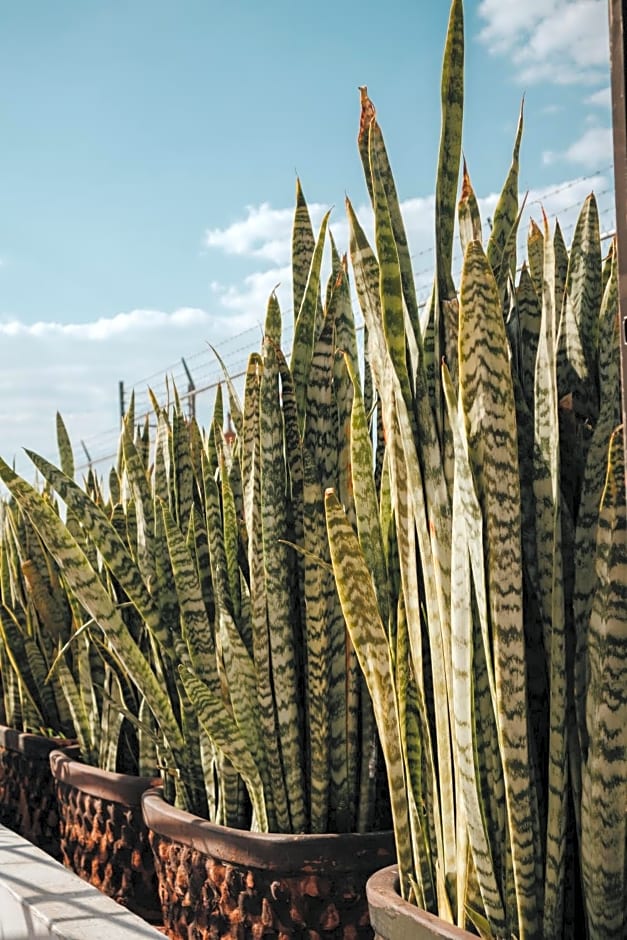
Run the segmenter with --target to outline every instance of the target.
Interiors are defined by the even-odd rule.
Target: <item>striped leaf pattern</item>
[[[463,2],[452,0],[442,72],[442,125],[435,191],[435,280],[431,296],[420,314],[401,202],[373,102],[362,87],[358,148],[375,217],[372,246],[347,199],[350,262],[364,322],[363,349],[354,325],[347,261],[330,235],[331,265],[322,287],[329,214],[316,237],[299,180],[291,245],[294,336],[290,357],[281,350],[281,316],[275,295],[269,300],[261,355],[249,357],[243,404],[226,372],[207,432],[185,414],[174,385],[137,428],[134,397],[124,422],[117,462],[105,486],[94,470],[78,485],[67,428],[57,419],[60,469],[31,454],[44,483],[41,494],[0,463],[11,499],[0,503],[0,703],[25,727],[68,726],[92,759],[112,768],[130,748],[138,767],[161,768],[168,798],[219,821],[283,831],[365,828],[377,820],[378,777],[371,765],[380,749],[386,764],[403,896],[454,922],[495,938],[617,938],[625,933],[625,544],[625,509],[620,422],[616,248],[603,261],[595,197],[586,200],[569,247],[560,228],[530,224],[525,262],[515,286],[521,112],[512,158],[484,254],[480,215],[465,164],[458,202],[464,79]],[[456,207],[464,261],[458,298],[452,267]],[[235,427],[235,441],[225,436],[225,419]]]
[[[399,735],[399,725],[389,651],[384,627],[376,613],[376,595],[354,532],[333,492],[329,490],[325,495],[327,529],[333,566],[336,573],[340,599],[347,625],[360,660],[372,698],[383,749],[385,753],[396,838],[398,858],[402,881],[401,890],[405,896],[408,891],[408,875],[412,868],[411,845],[407,838],[408,832],[407,801]]]
[[[516,266],[516,235],[518,220],[518,192],[519,154],[523,128],[523,104],[521,106],[511,165],[501,194],[495,208],[490,235],[486,250],[487,257],[499,289],[502,293],[509,275],[514,273]]]
[[[500,731],[508,825],[511,841],[511,861],[516,910],[509,913],[510,929],[519,936],[534,936],[539,930],[538,887],[535,860],[538,847],[534,837],[540,830],[535,818],[529,771],[528,734],[526,708],[526,675],[522,607],[522,563],[520,545],[520,486],[517,470],[515,411],[506,339],[497,288],[486,256],[478,243],[474,242],[467,247],[462,277],[460,321],[460,397],[467,431],[469,456],[484,521],[484,548],[487,570],[489,616],[491,621],[498,724]]]
[[[549,674],[549,750],[544,929],[547,936],[560,936],[563,913],[563,870],[566,841],[566,710],[565,637],[566,623],[562,550],[562,512],[560,486],[559,427],[556,370],[555,254],[553,244],[545,219],[542,312],[542,322],[536,362],[535,407],[534,493],[536,505],[536,534],[538,565],[540,576],[538,587],[543,620],[544,642]]]
[[[275,347],[279,344],[281,331],[280,311],[276,297],[271,296],[268,306],[264,344],[263,373],[261,378],[259,422],[260,430],[260,495],[262,510],[261,521],[266,598],[270,648],[275,688],[279,741],[279,753],[287,790],[290,795],[290,820],[293,831],[301,831],[305,825],[304,784],[298,737],[299,722],[298,707],[292,691],[296,686],[295,639],[292,628],[291,613],[292,599],[290,595],[288,574],[290,563],[287,546],[283,542],[287,529],[285,509],[286,470],[284,461],[278,365]]]
[[[627,597],[627,517],[625,495],[625,470],[621,425],[613,432],[609,448],[607,473],[598,522],[596,549],[598,580],[592,603],[588,637],[589,674],[585,714],[588,748],[583,767],[582,824],[582,867],[589,932],[591,938],[616,938],[624,936],[627,925],[626,857],[627,849],[627,698]]]

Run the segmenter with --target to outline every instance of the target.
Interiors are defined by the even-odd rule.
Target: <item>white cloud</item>
[[[594,168],[611,161],[613,148],[611,127],[589,127],[584,134],[567,149],[565,156],[570,162],[576,163],[588,168]]]
[[[184,355],[198,388],[215,384],[222,376],[208,342],[218,346],[230,372],[239,370],[251,351],[259,348],[260,336],[258,328],[242,336],[242,331],[252,322],[222,309],[217,313],[191,308],[181,308],[172,312],[138,310],[86,323],[25,323],[14,317],[0,319],[0,455],[9,462],[16,458],[18,471],[32,479],[32,468],[21,448],[28,447],[56,461],[55,414],[59,410],[66,421],[78,464],[86,461],[79,442],[84,439],[93,458],[115,454],[119,429],[119,380],[125,383],[127,405],[131,388],[135,384],[138,412],[148,408],[147,387],[151,387],[162,401],[166,395],[165,375],[170,375],[183,395],[187,390],[187,380],[180,357]],[[205,393],[198,412],[205,426],[210,418],[211,395]]]
[[[212,248],[222,248],[227,254],[262,258],[279,265],[289,262],[291,251],[291,237],[294,209],[273,209],[268,202],[257,206],[247,206],[246,211],[247,215],[243,220],[237,221],[225,228],[208,229],[205,235],[205,246]],[[314,203],[308,206],[314,227],[319,223],[325,210],[322,205]]]
[[[595,126],[591,126],[586,129],[582,135],[563,152],[547,151],[543,152],[543,162],[548,165],[563,160],[591,170],[611,163],[613,150],[612,132],[611,128]]]
[[[194,308],[181,308],[170,314],[152,310],[137,310],[127,313],[121,313],[109,318],[101,318],[95,321],[84,323],[60,323],[53,321],[38,321],[31,324],[12,319],[0,323],[0,335],[9,336],[27,335],[34,337],[71,337],[92,341],[102,341],[134,332],[141,332],[147,329],[176,329],[180,327],[205,326],[210,325],[211,317],[205,311]]]
[[[259,211],[246,207],[246,218],[234,223],[225,230],[215,230],[211,247],[219,247],[227,253],[233,253],[237,244],[237,253],[256,259],[282,259],[282,263],[266,269],[252,272],[234,284],[227,284],[217,281],[211,283],[211,290],[225,308],[237,314],[248,324],[255,322],[262,324],[269,296],[275,288],[286,324],[292,316],[291,249],[293,210],[289,209],[272,210],[264,214],[263,227],[263,242],[260,248],[255,246],[259,239]],[[332,216],[331,228],[338,252],[343,254],[348,248],[348,226],[346,221],[340,218],[335,221]],[[313,228],[316,235],[325,209],[321,204],[309,205]],[[372,214],[369,210],[362,210],[362,223],[367,228],[372,229]],[[327,250],[322,268],[323,283],[328,275],[329,259]],[[285,227],[285,220],[289,216],[289,225]]]
[[[259,349],[268,296],[276,286],[284,317],[284,345],[289,350],[293,321],[289,264],[273,262],[252,252],[245,277],[236,282],[212,285],[213,302],[210,309],[184,308],[174,311],[136,310],[86,323],[25,323],[14,317],[0,317],[0,454],[10,462],[16,457],[19,472],[32,476],[31,465],[20,452],[24,445],[56,461],[55,412],[61,411],[73,441],[77,463],[86,462],[80,443],[83,439],[94,459],[116,455],[119,424],[118,381],[124,380],[127,404],[132,384],[136,387],[138,414],[148,407],[147,388],[149,384],[162,401],[166,397],[165,373],[172,377],[183,395],[187,390],[187,379],[179,357],[184,356],[199,390],[214,386],[222,377],[208,342],[216,345],[231,375],[241,374],[250,353]],[[541,204],[550,217],[557,213],[568,242],[581,204],[592,188],[600,194],[610,186],[604,176],[570,179],[531,192],[520,229],[522,246],[529,216],[541,218]],[[426,301],[431,287],[434,266],[433,195],[405,199],[402,206],[419,298]],[[283,210],[274,210],[275,230],[267,223],[263,243],[285,240]],[[339,252],[347,250],[347,222],[339,209],[332,226]],[[208,390],[197,397],[199,419],[203,427],[209,423],[214,398]],[[486,232],[499,195],[492,193],[478,199]],[[374,241],[371,208],[363,205],[354,208],[370,241]],[[248,220],[253,228],[258,222],[245,210],[239,229],[240,244],[258,246],[246,228]],[[613,228],[609,195],[602,207],[602,228]],[[453,262],[456,278],[461,267],[460,248],[456,239]],[[98,466],[104,473],[113,459]],[[328,272],[328,250],[323,275]]]
[[[290,266],[286,265],[254,271],[234,284],[213,283],[211,288],[223,306],[241,317],[253,317],[257,323],[262,324],[267,299],[274,286],[280,284],[277,292],[284,316],[284,324],[289,330],[292,310]],[[434,266],[434,195],[408,198],[401,204],[419,299],[426,300],[431,290]],[[583,179],[570,180],[530,192],[526,211],[520,227],[522,244],[526,224],[530,215],[541,216],[541,204],[549,216],[558,214],[564,229],[572,228],[580,205],[591,190],[603,191],[606,187],[605,177],[596,176]],[[348,225],[342,217],[333,220],[333,234],[340,253],[348,249]],[[354,209],[370,242],[374,245],[373,219],[371,207],[362,205]],[[493,193],[479,199],[480,207],[486,234],[488,218],[493,215],[499,193]],[[247,216],[237,224],[241,244],[251,244],[252,238],[247,229],[248,224],[254,232],[257,222],[247,209]],[[277,232],[273,232],[269,225],[264,236],[270,241],[279,236],[278,230],[282,224],[282,216],[290,210],[276,210]],[[570,150],[567,160],[583,162],[586,144],[582,144],[580,155],[575,144]],[[606,165],[609,160],[594,161],[592,157],[594,150],[591,141],[588,153],[590,167]],[[458,272],[461,265],[461,257],[456,244],[454,261]],[[559,155],[546,153],[546,163],[558,160]],[[328,252],[323,270],[323,283],[328,273]],[[289,251],[289,240],[285,247]]]
[[[291,306],[291,269],[289,265],[278,268],[271,268],[263,271],[251,273],[236,285],[224,285],[218,282],[213,282],[211,286],[223,306],[245,316],[254,321],[262,322],[269,297],[275,289],[282,307]]]
[[[576,84],[596,82],[607,74],[609,61],[608,20],[606,0],[496,0],[481,0],[477,11],[484,24],[479,36],[491,53],[509,56],[517,69],[520,80],[528,84],[549,81],[561,84]]]
[[[611,88],[609,85],[600,89],[586,97],[585,102],[596,107],[611,108]]]

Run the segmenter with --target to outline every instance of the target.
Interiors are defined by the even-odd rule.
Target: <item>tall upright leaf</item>
[[[306,390],[313,348],[317,318],[317,311],[320,305],[320,272],[328,222],[330,214],[330,209],[323,218],[312,258],[305,290],[295,323],[291,362],[301,432],[304,426]],[[273,340],[280,345],[280,335]]]
[[[300,180],[297,176],[296,185],[296,202],[292,232],[292,275],[293,309],[294,320],[296,321],[304,298],[315,249],[315,239],[308,207],[303,192]]]
[[[452,300],[456,295],[452,274],[453,239],[461,150],[464,84],[463,80],[464,62],[464,25],[462,0],[453,0],[450,12],[441,79],[441,102],[442,118],[435,197],[436,281],[439,301]]]
[[[592,604],[588,637],[589,675],[585,714],[588,748],[583,767],[582,824],[582,868],[589,933],[592,940],[623,937],[627,928],[627,731],[627,583],[625,577],[627,566],[627,508],[625,498],[625,474],[622,427],[618,427],[611,436],[607,473],[599,517],[596,548],[597,585]]]
[[[561,502],[558,397],[556,366],[555,254],[547,220],[545,216],[542,310],[542,321],[536,363],[535,402],[534,493],[536,505],[536,532],[538,567],[540,575],[538,591],[543,621],[545,652],[549,674],[549,746],[548,807],[544,896],[544,932],[547,937],[560,937],[563,928],[564,880],[567,811],[566,720],[566,655],[564,577],[562,549],[562,506]]]
[[[291,564],[288,554],[291,550],[283,543],[287,533],[286,498],[286,476],[278,365],[275,347],[279,345],[281,329],[281,316],[276,296],[272,295],[268,304],[264,341],[263,373],[261,378],[259,422],[260,428],[260,455],[263,556],[265,575],[265,590],[276,709],[280,745],[279,754],[290,802],[290,821],[293,831],[302,831],[305,825],[304,783],[300,741],[301,718],[294,690],[297,686],[297,668],[295,658],[295,640],[291,615],[293,601],[288,576]],[[306,354],[295,339],[294,356]],[[307,294],[302,305],[308,303]]]
[[[506,284],[508,275],[513,274],[516,267],[516,240],[515,236],[518,219],[518,190],[519,156],[523,127],[523,102],[521,106],[514,145],[511,165],[505,183],[494,212],[491,231],[486,250],[487,257],[493,271],[496,282],[502,292]]]
[[[488,261],[480,245],[473,241],[467,248],[462,276],[460,323],[460,397],[467,430],[469,453],[484,521],[484,552],[487,568],[489,611],[492,629],[498,721],[505,779],[505,795],[510,839],[515,911],[507,910],[510,927],[520,938],[537,936],[540,928],[540,897],[536,864],[539,831],[532,798],[528,746],[525,649],[522,607],[522,564],[520,544],[520,485],[517,467],[515,409],[506,338],[497,287]]]

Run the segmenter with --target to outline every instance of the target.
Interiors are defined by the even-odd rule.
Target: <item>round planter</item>
[[[365,884],[371,873],[396,858],[392,832],[359,834],[303,835],[282,835],[251,832],[219,826],[170,806],[159,789],[146,792],[141,800],[155,858],[165,928],[170,938],[256,938],[291,938],[371,940],[373,934],[369,921]]]
[[[150,922],[160,923],[161,919],[154,862],[141,812],[141,795],[160,781],[149,778],[107,772],[71,759],[61,751],[50,753],[50,766],[55,782],[60,824],[60,844],[63,863],[82,878],[127,908]]]
[[[476,940],[476,935],[450,924],[402,899],[399,893],[398,867],[392,865],[374,873],[369,879],[366,888],[371,922],[378,940],[435,940]]]
[[[78,749],[73,742],[60,738],[53,738],[22,732],[0,725],[0,822],[36,845],[58,860],[61,856],[59,841],[59,824],[54,782],[50,771],[49,756],[52,750],[72,746],[72,753],[77,757]]]

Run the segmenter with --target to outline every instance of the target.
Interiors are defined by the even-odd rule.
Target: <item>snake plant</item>
[[[125,674],[111,659],[102,645],[90,641],[89,622],[67,586],[64,577],[37,530],[15,500],[8,500],[2,504],[3,525],[0,541],[1,598],[0,613],[0,649],[4,720],[13,727],[77,739],[83,759],[107,770],[137,770],[136,737],[132,727],[123,720],[125,710],[136,711],[136,695]],[[61,463],[71,477],[74,473],[71,447],[62,419],[57,416],[57,433]],[[52,517],[58,512],[51,492],[47,489],[37,495]],[[68,513],[66,525],[85,546],[75,519]]]
[[[420,313],[400,201],[375,107],[363,86],[358,146],[376,222],[372,246],[347,199],[352,274],[364,321],[364,356],[358,348],[345,259],[336,251],[326,215],[316,237],[299,182],[292,240],[294,339],[289,358],[281,348],[282,318],[275,295],[268,302],[262,351],[250,355],[242,404],[226,376],[235,440],[225,438],[222,389],[207,432],[185,417],[175,394],[171,409],[153,400],[155,432],[135,434],[132,406],[122,431],[118,463],[110,478],[108,502],[94,478],[78,487],[66,457],[61,470],[31,453],[47,489],[42,495],[1,462],[0,473],[15,502],[2,572],[3,599],[22,604],[16,570],[26,527],[66,595],[63,602],[102,650],[109,668],[122,666],[137,692],[137,712],[123,711],[136,730],[143,761],[158,763],[177,803],[224,823],[293,832],[366,829],[376,822],[376,749],[384,757],[403,897],[485,937],[540,938],[622,938],[627,928],[626,881],[627,724],[626,525],[619,380],[616,252],[602,259],[597,206],[593,194],[584,203],[570,247],[545,218],[530,223],[526,259],[519,263],[521,111],[508,170],[485,246],[479,208],[466,163],[461,174],[464,60],[463,0],[452,0],[442,77],[442,128],[436,177],[435,274],[430,303]],[[456,227],[464,258],[458,285],[452,267]],[[326,243],[331,245],[331,273],[324,291],[320,268]],[[17,688],[8,672],[7,703]],[[52,496],[67,506],[63,521]]]
[[[119,461],[109,480],[110,497],[106,505],[97,486],[80,487],[68,472],[29,452],[48,489],[67,507],[64,522],[42,495],[1,462],[0,473],[18,507],[61,572],[69,600],[90,623],[88,635],[137,689],[138,708],[123,710],[179,805],[222,823],[286,832],[362,831],[382,822],[378,806],[385,808],[385,784],[377,770],[377,737],[372,707],[345,624],[330,561],[324,511],[324,488],[333,484],[352,513],[349,434],[354,376],[360,367],[346,266],[327,233],[328,215],[315,238],[304,196],[298,183],[293,241],[294,295],[297,309],[290,363],[281,348],[281,312],[275,295],[269,299],[262,352],[250,356],[242,405],[227,376],[230,412],[237,432],[234,444],[225,438],[222,391],[217,395],[213,419],[206,434],[183,413],[175,393],[172,410],[153,400],[155,433],[134,434],[133,404],[121,435]],[[321,277],[322,255],[330,240],[333,266],[324,292]]]
[[[453,0],[442,78],[442,132],[436,188],[436,275],[427,317],[417,330],[411,266],[398,198],[375,109],[364,88],[358,142],[375,217],[375,244],[371,247],[349,202],[351,262],[367,331],[367,350],[385,434],[384,475],[378,488],[372,485],[373,457],[360,396],[354,395],[352,479],[357,516],[356,531],[332,489],[326,495],[327,524],[333,565],[347,623],[373,698],[392,797],[402,895],[448,920],[494,938],[620,937],[627,929],[626,883],[627,703],[624,478],[620,425],[616,266],[613,250],[602,265],[597,207],[592,194],[583,205],[569,251],[559,230],[531,223],[527,261],[517,270],[518,166],[522,127],[521,113],[510,166],[485,248],[478,207],[466,165],[458,211],[464,263],[458,291],[451,267],[461,143],[463,84],[463,12],[461,0]]]

